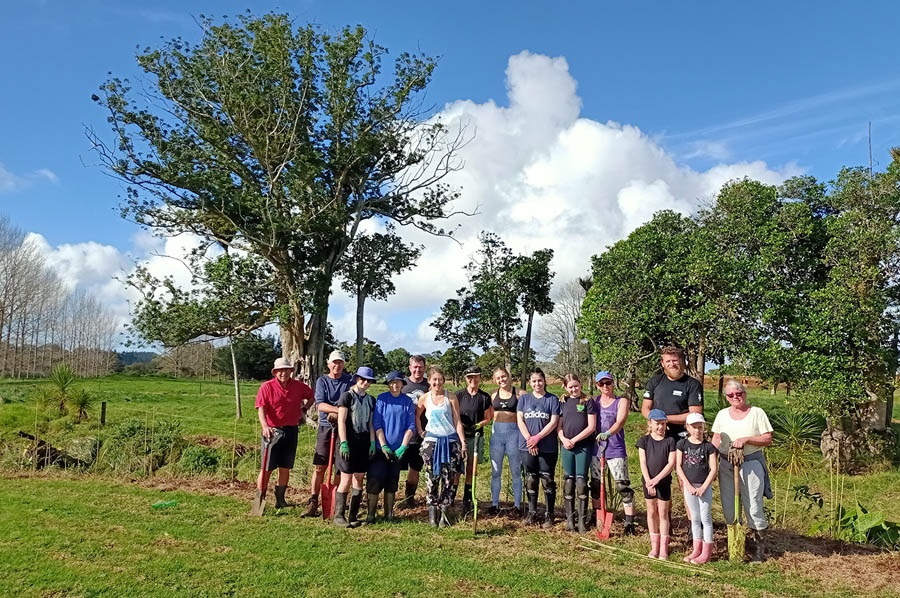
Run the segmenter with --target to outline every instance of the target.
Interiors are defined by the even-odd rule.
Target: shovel
[[[743,562],[745,555],[745,531],[740,519],[741,510],[740,495],[739,465],[733,464],[734,484],[734,523],[727,525],[728,547],[729,560],[732,562]]]
[[[609,539],[610,535],[610,531],[613,519],[613,513],[607,511],[606,492],[606,466],[605,453],[607,446],[607,441],[601,441],[600,447],[601,451],[600,466],[600,509],[597,510],[596,519],[597,517],[597,528],[596,537],[602,540]]]
[[[472,494],[473,516],[473,536],[477,534],[477,526],[478,504],[476,496],[476,486],[478,462],[478,446],[481,433],[476,432],[474,445],[473,458]]]
[[[271,454],[271,448],[283,437],[284,433],[280,428],[270,428],[271,432],[270,436],[267,440],[264,436],[261,443],[261,483],[256,496],[253,500],[251,506],[250,515],[255,516],[262,516],[265,508],[265,499],[267,491],[269,479],[269,474],[268,467]]]
[[[335,481],[333,462],[334,458],[335,438],[337,434],[337,430],[332,430],[331,438],[330,442],[329,459],[326,471],[328,477],[325,483],[322,484],[321,491],[321,498],[322,516],[324,520],[331,520],[334,516],[334,510],[335,496],[337,488]]]

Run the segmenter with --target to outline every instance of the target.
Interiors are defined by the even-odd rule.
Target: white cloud
[[[34,179],[44,179],[55,184],[59,182],[59,178],[54,172],[47,168],[40,168],[25,175],[20,175],[6,169],[4,165],[0,162],[0,193],[7,192],[14,192],[26,188]]]

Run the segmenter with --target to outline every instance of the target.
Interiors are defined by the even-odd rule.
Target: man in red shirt
[[[313,390],[303,382],[292,378],[293,366],[287,358],[277,358],[272,369],[273,378],[260,386],[255,402],[261,427],[263,439],[267,440],[273,437],[275,427],[283,432],[283,437],[270,447],[269,460],[265,471],[260,471],[257,488],[259,498],[264,497],[268,479],[274,469],[278,468],[278,476],[275,488],[276,508],[284,508],[289,506],[285,499],[285,494],[289,480],[290,471],[294,464],[298,440],[298,430],[300,421],[305,418],[306,411],[312,405],[314,398]]]

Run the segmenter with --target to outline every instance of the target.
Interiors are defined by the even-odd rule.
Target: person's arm
[[[454,426],[460,441],[460,452],[463,458],[466,458],[467,449],[464,432],[459,412],[459,403],[455,396],[449,397],[452,416],[454,420]]]
[[[494,414],[494,410],[492,404],[488,400],[488,406],[484,413],[484,416],[482,420],[476,424],[476,431],[483,429],[483,428],[493,420]]]
[[[649,416],[650,411],[653,407],[653,398],[644,398],[642,402],[641,409],[641,413],[642,417],[646,420]]]
[[[612,436],[619,432],[619,430],[623,429],[628,417],[629,407],[628,401],[620,398],[618,402],[616,419],[612,426],[606,431],[609,436]]]
[[[551,435],[557,428],[560,420],[560,416],[555,414],[551,416],[549,423],[537,434],[538,440],[539,440]]]
[[[596,429],[596,414],[590,412],[587,416],[587,427],[581,432],[572,439],[573,444],[576,444],[582,440],[589,438],[593,435]]]
[[[645,449],[638,447],[639,464],[644,482],[649,494],[654,497],[656,496],[655,483],[651,478],[649,474]]]
[[[338,437],[340,442],[347,441],[347,428],[346,423],[349,411],[348,407],[338,407]]]
[[[303,416],[302,414],[301,420],[305,418],[306,414],[310,408],[314,405],[315,401],[315,395],[313,389],[308,386],[304,382],[300,381],[303,386],[305,395],[303,403],[301,408]]]
[[[425,398],[428,394],[426,393],[419,397],[416,409],[415,416],[415,424],[417,432],[420,438],[424,438],[425,434],[425,430],[422,427],[421,421],[421,417],[425,412]]]
[[[718,450],[720,448],[721,442],[721,434],[717,432],[715,433],[714,433],[711,440],[711,444]]]
[[[715,451],[711,451],[708,457],[709,474],[704,482],[697,490],[697,496],[702,495],[713,483],[717,477],[718,471],[718,457]]]
[[[517,426],[522,436],[527,442],[531,436],[525,423],[524,419],[524,415],[522,410],[517,410],[516,416],[517,422]]]
[[[739,438],[732,440],[731,445],[736,448],[742,448],[747,444],[756,446],[765,447],[772,445],[772,432],[766,432],[758,435]]]
[[[261,432],[264,439],[270,439],[272,433],[267,421],[265,414],[265,406],[258,406],[258,416],[261,428]]]
[[[676,463],[675,470],[676,474],[682,485],[682,487],[688,490],[692,488],[692,484],[688,480],[683,470],[683,451],[680,449],[676,449]]]

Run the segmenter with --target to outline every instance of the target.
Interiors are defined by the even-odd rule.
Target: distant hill
[[[121,364],[123,367],[138,363],[147,363],[151,362],[153,358],[157,357],[158,353],[150,351],[127,351],[123,352],[119,352],[118,354]]]

